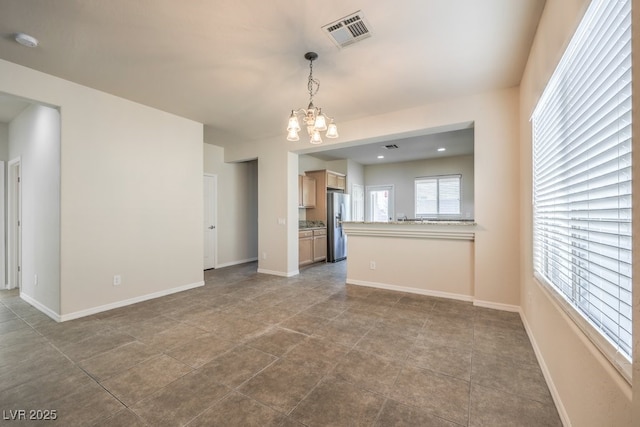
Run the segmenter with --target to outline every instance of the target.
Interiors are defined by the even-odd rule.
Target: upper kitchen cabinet
[[[327,196],[327,190],[346,190],[346,175],[340,173],[327,170],[316,170],[314,171],[306,171],[305,174],[307,177],[314,178],[316,183],[316,198],[315,207],[311,208],[306,211],[306,219],[327,222],[326,200]]]
[[[322,189],[341,190],[346,191],[346,175],[340,173],[327,170],[316,170],[314,171],[309,171],[305,172],[306,175],[312,177],[316,179],[318,189]]]
[[[314,208],[316,205],[316,179],[310,176],[300,175],[299,178],[299,193],[298,191],[299,202],[298,206],[301,208]]]
[[[327,171],[326,176],[327,182],[326,186],[330,189],[346,190],[346,177],[345,175],[330,171]]]

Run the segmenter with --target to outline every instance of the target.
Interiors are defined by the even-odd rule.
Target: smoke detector
[[[37,39],[34,37],[24,33],[16,33],[14,37],[15,41],[20,44],[27,47],[34,48],[32,47],[37,47],[39,43]]]
[[[322,29],[337,47],[342,48],[353,44],[361,40],[371,37],[370,28],[361,11],[357,11],[336,21],[330,23],[323,26]]]

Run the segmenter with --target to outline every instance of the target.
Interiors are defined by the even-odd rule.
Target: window
[[[393,217],[394,213],[393,190],[393,185],[381,185],[379,186],[367,186],[366,189],[368,206],[367,207],[367,217],[368,221],[377,222],[389,222]]]
[[[431,216],[459,216],[461,212],[461,175],[447,175],[441,176],[416,178],[415,183],[415,214],[416,218]]]
[[[533,141],[533,205],[534,269],[537,277],[561,298],[560,302],[579,325],[629,379],[632,352],[631,197],[631,0],[593,0],[538,103],[532,116]]]

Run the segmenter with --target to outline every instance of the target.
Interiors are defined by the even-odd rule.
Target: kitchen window
[[[631,134],[631,0],[593,0],[542,95],[532,115],[533,145],[533,205],[534,271],[537,278],[583,331],[629,381],[631,376],[632,336],[632,273]]]
[[[442,175],[444,176],[421,177],[415,179],[415,218],[446,216],[460,216],[461,210],[461,175]]]

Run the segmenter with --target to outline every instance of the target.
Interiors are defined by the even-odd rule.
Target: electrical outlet
[[[370,261],[370,268],[371,270],[375,270],[376,268],[376,262],[374,261]]]
[[[113,286],[117,286],[121,285],[122,280],[120,275],[114,275],[113,278]]]
[[[262,259],[265,260],[267,259],[267,254],[268,253],[264,252],[262,254]]]
[[[36,273],[34,276],[34,285],[37,286],[38,284],[38,276]]]

